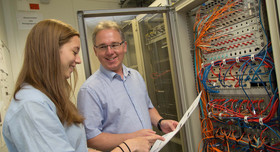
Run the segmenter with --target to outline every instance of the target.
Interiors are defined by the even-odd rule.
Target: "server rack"
[[[195,73],[195,78],[190,80],[196,81],[196,89],[204,90],[206,102],[200,101],[200,116],[202,132],[202,137],[201,144],[192,144],[198,147],[200,145],[200,151],[259,151],[264,150],[277,151],[279,142],[279,106],[275,104],[272,106],[266,106],[272,101],[277,102],[278,98],[277,83],[279,83],[279,58],[279,15],[277,9],[280,3],[276,1],[240,0],[231,1],[215,0],[213,1],[208,1],[198,7],[188,6],[192,1],[180,1],[176,6],[176,20],[177,36],[173,36],[178,46],[177,62],[181,63],[181,77],[190,79],[193,76],[188,73]],[[264,66],[262,60],[270,59],[271,67]],[[187,92],[191,92],[191,88],[185,82],[182,86]],[[192,57],[192,67],[187,60]],[[272,53],[271,58],[267,56],[266,52]],[[193,143],[197,143],[192,138],[188,138]],[[255,60],[257,56],[261,57],[259,61]],[[190,126],[187,130],[187,132],[193,128]],[[211,27],[208,29],[203,29],[203,27]],[[200,34],[205,31],[206,35]],[[265,47],[268,45],[272,45],[272,47]],[[259,78],[254,78],[257,74]],[[218,18],[210,18],[215,16]],[[266,118],[266,122],[262,121]],[[222,10],[227,7],[227,10]]]

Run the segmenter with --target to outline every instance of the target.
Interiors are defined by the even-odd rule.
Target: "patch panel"
[[[247,31],[248,32],[252,31],[253,33],[256,29],[258,30],[260,29],[256,26],[252,27],[251,29],[246,27],[256,25],[260,24],[259,23],[259,19],[258,17],[254,17],[249,19],[230,26],[224,26],[218,29],[218,28],[214,30],[210,30],[209,32],[212,32],[217,31],[217,36],[224,35],[228,34],[229,36],[232,35],[236,35],[236,36],[241,34]],[[246,30],[241,31],[237,31],[237,30],[243,29],[245,28]],[[232,31],[235,31],[237,32],[234,32]],[[232,34],[231,32],[233,32]],[[208,38],[207,36],[206,38]]]
[[[238,50],[230,52],[222,51],[214,53],[211,54],[206,57],[205,58],[205,63],[211,63],[209,62],[223,59],[237,58],[235,57],[250,55],[254,55],[256,54],[261,50],[260,47],[256,46],[252,47],[249,47],[241,49],[243,50]]]
[[[221,29],[218,27],[230,26],[234,24],[236,24],[244,20],[246,20],[258,15],[258,10],[253,9],[249,9],[247,10],[240,11],[236,10],[236,12],[231,13],[233,14],[226,15],[222,17],[216,21],[215,20],[214,26],[215,24],[218,28],[215,29],[217,30]]]
[[[244,21],[240,23],[230,27],[226,27],[221,30],[220,31],[220,32],[215,35],[216,39],[212,39],[210,44],[218,49],[213,49],[214,53],[211,53],[203,54],[206,63],[217,60],[225,58],[230,58],[247,55],[256,54],[260,51],[261,51],[260,48],[264,47],[265,43],[263,33],[260,26],[257,21],[258,18],[252,18],[252,19]],[[206,37],[205,39],[209,38],[211,37]]]
[[[239,42],[243,40],[250,39],[259,39],[257,38],[263,39],[263,34],[259,32],[255,32],[250,30],[251,29],[249,28],[254,29],[254,26],[250,27],[249,27],[244,31],[248,31],[247,33],[243,32],[243,30],[240,30],[240,34],[239,35],[239,31],[227,33],[224,35],[234,35],[234,38],[233,36],[231,37],[224,36],[224,37],[222,36],[218,39],[211,40],[211,44],[217,46],[224,45],[222,44],[227,44],[233,42]]]
[[[201,8],[201,12],[199,12],[203,15],[209,14],[215,12],[215,10],[219,8],[220,7],[224,6],[228,1],[226,0],[211,0],[213,1],[209,1],[204,4]],[[244,4],[240,2],[239,1],[239,5],[241,6]]]
[[[236,112],[242,111],[247,109],[249,104],[251,107],[252,103],[258,113],[259,112],[265,110],[266,108],[269,104],[267,104],[268,100],[264,98],[252,98],[251,101],[250,101],[246,99],[238,98],[238,97],[236,98],[229,98],[231,99],[223,98],[216,98],[211,100],[209,104],[209,106],[214,106],[219,105],[219,107],[224,106],[222,107],[227,107],[227,108],[232,110]],[[215,113],[219,113],[224,112],[226,111],[221,111],[214,109],[212,115]],[[265,113],[262,113],[262,117],[265,117],[269,112],[270,111],[266,111],[266,115]],[[233,115],[228,115],[227,118],[233,117]],[[241,119],[243,119],[242,117]]]
[[[219,30],[221,28],[219,27],[229,26],[233,24],[235,24],[244,20],[246,20],[255,16],[258,16],[259,9],[258,8],[258,2],[256,1],[252,1],[248,0],[243,1],[239,0],[241,1],[237,1],[237,4],[233,6],[220,18],[216,20],[214,20],[216,21],[212,24],[216,26],[215,30]],[[201,16],[203,17],[209,14],[222,7],[227,3],[225,2],[220,3],[220,1],[215,1],[217,2],[210,2],[207,7],[207,5],[201,8]],[[227,15],[225,14],[228,12],[232,12]]]
[[[211,78],[207,84],[208,87],[217,89],[217,90],[221,89],[234,88],[241,88],[241,87],[238,82],[238,80],[229,80],[225,82],[223,82],[223,84],[220,83],[218,78],[213,78],[212,80]],[[250,82],[243,82],[243,88],[251,88]]]
[[[259,66],[261,62],[259,61],[253,61],[255,62],[250,61],[251,63],[246,62],[252,58],[247,57],[245,61],[244,61],[242,57],[242,62],[238,61],[229,61],[232,63],[227,64],[225,59],[224,62],[219,62],[219,64],[211,63],[212,64],[205,67],[203,79],[200,80],[204,82],[204,87],[211,89],[219,90],[224,89],[234,89],[232,88],[239,89],[257,88],[264,87],[270,91],[270,82],[269,84],[270,79],[267,75],[270,71],[264,66]]]
[[[213,71],[212,69],[213,72],[209,73],[209,78],[213,78],[217,77],[214,75],[218,75],[225,76],[226,74],[226,78],[234,76],[238,76],[242,74],[245,76],[248,75],[253,75],[253,72],[256,71],[257,67],[256,66],[257,65],[261,62],[256,62],[255,66],[254,64],[255,67],[253,67],[250,69],[243,70],[241,74],[239,71],[239,70],[243,63],[237,63],[233,66],[229,64],[223,65],[221,66],[223,67],[217,66],[212,67]],[[264,73],[268,72],[266,68],[262,66],[258,70],[258,72],[263,73]],[[228,70],[231,68],[231,71]]]

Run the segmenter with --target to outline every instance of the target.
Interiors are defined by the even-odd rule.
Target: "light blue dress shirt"
[[[90,139],[98,135],[102,132],[118,134],[123,133],[129,133],[137,131],[143,129],[152,129],[151,121],[149,113],[149,108],[154,108],[148,95],[146,85],[141,75],[136,70],[128,68],[123,65],[123,73],[124,77],[122,80],[120,75],[119,75],[114,72],[107,70],[101,65],[99,70],[89,77],[86,81],[82,86],[78,94],[78,108],[81,114],[86,118],[84,122],[86,133],[87,139]]]
[[[75,125],[67,126],[62,124],[59,119],[56,113],[56,108],[53,102],[44,94],[40,91],[34,88],[30,85],[25,84],[21,90],[16,94],[16,97],[19,101],[12,100],[5,116],[5,119],[3,125],[3,131],[4,139],[8,148],[9,152],[87,152],[86,139],[85,133],[83,125]]]

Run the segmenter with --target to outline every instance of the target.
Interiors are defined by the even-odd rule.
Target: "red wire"
[[[261,132],[260,137],[261,141],[264,141],[262,139],[263,133],[269,128],[267,127]],[[269,148],[275,150],[280,150],[279,148],[272,147],[267,145],[263,142],[264,145]],[[278,126],[279,129],[280,125],[280,124],[276,124],[274,125],[269,126],[271,127],[271,128],[275,126]],[[278,142],[278,144],[279,144],[279,143]]]

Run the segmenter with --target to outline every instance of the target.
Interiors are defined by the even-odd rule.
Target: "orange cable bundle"
[[[210,32],[211,29],[216,28],[216,26],[214,23],[214,22],[223,17],[233,13],[237,11],[238,10],[230,11],[229,11],[231,7],[232,7],[238,4],[240,2],[232,2],[232,0],[229,0],[226,5],[225,4],[222,8],[218,9],[220,7],[216,7],[213,12],[213,13],[208,16],[206,16],[201,19],[199,14],[196,17],[197,22],[196,20],[194,27],[194,31],[198,32],[196,33],[197,35],[195,41],[195,46],[196,48],[200,48],[203,53],[211,52],[215,52],[215,48],[210,44],[211,40],[216,39],[218,39],[223,36],[227,36],[226,35],[218,36],[214,36],[217,34],[214,32]]]
[[[201,52],[202,53],[212,52],[216,49],[211,48],[211,43],[210,45],[211,40],[220,38],[222,36],[214,36],[217,34],[214,32],[209,32],[210,29],[215,28],[214,22],[218,19],[222,17],[232,13],[236,11],[229,11],[229,9],[237,4],[239,2],[235,2],[231,3],[232,1],[233,0],[229,0],[226,4],[226,5],[219,9],[218,8],[217,6],[211,16],[206,16],[202,18],[201,19],[200,13],[201,9],[198,10],[196,17],[196,21],[194,26],[195,48],[196,71],[201,71],[203,61]],[[200,90],[204,90],[201,96],[201,100],[202,104],[201,104],[203,111],[200,112],[203,113],[203,114],[205,118],[202,118],[201,122],[202,136],[204,138],[208,138],[213,137],[213,127],[211,119],[208,116],[207,109],[207,103],[208,103],[207,99],[209,98],[199,78],[199,73],[197,73],[196,78],[196,86],[197,92],[200,92]],[[214,147],[210,146],[211,147],[211,151],[222,151]],[[216,142],[212,142],[209,144],[213,144]],[[227,146],[229,146],[228,143]],[[199,146],[200,148],[200,143]],[[208,147],[207,150],[208,152]]]

